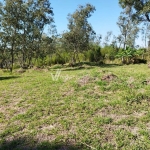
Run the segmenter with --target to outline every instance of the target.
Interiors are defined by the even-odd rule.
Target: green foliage
[[[70,30],[64,33],[63,32],[62,39],[62,43],[66,50],[67,49],[72,55],[72,60],[71,60],[73,64],[76,62],[76,57],[78,57],[78,53],[84,51],[84,50],[88,50],[89,46],[90,39],[91,41],[95,35],[95,33],[92,28],[92,27],[88,22],[88,18],[91,17],[91,12],[92,14],[95,10],[95,7],[90,4],[86,4],[86,6],[79,6],[77,10],[72,14],[69,14],[68,17],[68,22],[69,20],[68,29]]]
[[[112,121],[112,118],[102,117],[97,117],[99,118],[95,118],[95,122],[100,125],[108,124],[112,123],[113,119]]]
[[[126,50],[122,49],[120,49],[116,56],[116,58],[122,59],[123,64],[124,62],[127,63],[134,63],[134,59],[143,55],[144,53],[144,49],[138,49],[138,50],[133,48],[127,47]]]
[[[114,60],[115,58],[115,56],[117,52],[117,48],[112,46],[105,46],[105,47],[101,49],[101,53],[102,55],[105,59]]]
[[[126,0],[120,0],[120,4],[124,9],[119,18],[118,24],[120,29],[121,33],[117,38],[115,35],[110,43],[110,39],[112,38],[112,32],[107,32],[104,43],[105,45],[102,49],[100,46],[102,36],[96,34],[88,20],[96,10],[94,6],[88,3],[84,6],[80,5],[78,7],[73,13],[68,15],[68,31],[67,31],[60,35],[57,34],[56,27],[53,23],[54,22],[53,15],[53,11],[51,7],[51,3],[47,0],[33,0],[29,1],[19,0],[10,1],[6,0],[2,3],[0,3],[0,28],[1,26],[0,35],[0,67],[9,69],[12,71],[13,68],[18,68],[18,63],[22,68],[25,64],[28,66],[33,65],[40,66],[58,64],[70,63],[71,67],[76,65],[74,64],[83,61],[87,61],[99,64],[103,63],[104,61],[110,63],[118,63],[118,59],[116,61],[115,58],[124,58],[121,60],[130,63],[131,60],[132,62],[132,58],[137,58],[142,57],[142,59],[149,56],[148,51],[146,54],[145,50],[138,50],[126,48],[126,46],[133,47],[135,46],[135,40],[137,36],[139,29],[137,26],[138,25],[136,21],[131,19],[131,16],[134,11],[132,11],[133,7],[136,10],[142,10],[140,16],[142,15],[143,11],[147,11],[147,6],[149,2],[142,1],[133,3]],[[45,26],[48,26],[49,33],[44,33]],[[136,4],[142,4],[143,2],[143,7],[140,7]],[[122,43],[125,50],[119,49],[122,47]],[[147,14],[144,15],[147,17]]]
[[[1,29],[0,33],[1,37],[0,42],[1,43],[0,48],[1,52],[7,56],[9,56],[8,59],[10,63],[11,61],[11,66],[10,68],[12,72],[14,61],[15,61],[15,57],[20,56],[22,57],[20,61],[22,65],[27,62],[26,61],[28,58],[30,64],[33,57],[36,58],[40,57],[38,58],[44,59],[45,55],[42,50],[41,52],[40,46],[42,39],[42,35],[45,25],[49,25],[53,23],[53,13],[52,9],[48,0],[34,0],[36,1],[31,0],[31,1],[16,0],[12,1],[6,0],[2,4],[0,13],[1,21],[0,19]],[[2,55],[3,59],[5,60],[4,55]]]
[[[135,20],[142,21],[146,21],[150,22],[149,11],[150,1],[148,0],[139,0],[141,1],[137,0],[119,0],[119,4],[120,4],[122,8],[125,8],[129,6],[129,7],[133,7],[135,11],[133,15],[132,16],[133,19]]]
[[[90,49],[87,53],[88,60],[91,62],[97,62],[102,60],[101,51],[101,50],[100,46],[96,45],[92,45],[91,44]]]
[[[119,16],[117,24],[120,30],[122,39],[123,48],[126,49],[126,46],[133,47],[135,47],[135,40],[138,36],[139,30],[140,30],[138,26],[138,22],[134,20],[132,20],[131,16],[133,12],[132,9],[132,7],[131,6],[127,6],[125,7],[123,13],[122,11],[120,16]]]

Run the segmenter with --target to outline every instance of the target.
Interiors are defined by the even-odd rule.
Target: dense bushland
[[[143,26],[140,30],[139,24],[140,22],[137,17],[133,18],[135,10],[141,8],[134,8],[132,3],[129,5],[125,0],[124,2],[120,0],[120,5],[124,8],[120,15],[117,23],[121,34],[117,36],[113,35],[111,31],[106,33],[108,34],[103,39],[103,44],[102,41],[102,36],[97,34],[93,29],[91,24],[88,21],[88,20],[96,10],[94,6],[90,4],[86,4],[85,6],[79,5],[77,9],[73,13],[68,15],[68,30],[58,34],[56,27],[54,23],[54,16],[53,9],[49,0],[4,0],[0,5],[1,9],[0,14],[0,68],[5,68],[10,69],[11,72],[13,68],[23,67],[21,68],[28,68],[34,66],[50,66],[56,64],[62,64],[62,65],[67,63],[73,66],[77,63],[82,62],[95,62],[98,64],[109,63],[111,62],[127,64],[134,63],[145,63],[149,58],[149,51],[150,50],[146,49],[146,43],[144,48],[139,48],[135,43],[136,38],[137,38],[140,31],[142,30],[144,40],[145,44],[149,35],[148,29],[150,28],[148,23],[143,24]],[[146,16],[148,20],[148,16],[146,15]]]

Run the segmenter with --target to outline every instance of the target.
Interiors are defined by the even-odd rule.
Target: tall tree
[[[8,0],[5,0],[5,4],[2,9],[1,14],[2,15],[1,22],[1,29],[2,27],[1,33],[7,40],[7,47],[8,52],[10,52],[11,58],[11,65],[10,70],[12,71],[14,60],[15,50],[17,46],[19,38],[20,18],[21,10],[21,6],[23,2],[22,0],[16,0],[12,1]]]
[[[46,25],[50,25],[54,22],[53,19],[53,12],[51,6],[51,2],[50,4],[49,0],[29,0],[24,4],[25,12],[24,10],[26,17],[23,18],[23,35],[24,39],[22,39],[24,47],[27,51],[26,53],[26,57],[27,57],[29,62],[28,63],[30,64],[33,57],[39,58],[38,57],[41,52],[40,45],[41,45],[43,32]],[[26,44],[25,42],[24,38],[25,40],[26,38]],[[27,45],[29,46],[26,46]]]
[[[134,47],[135,45],[135,40],[138,36],[139,29],[138,26],[138,22],[133,20],[132,19],[132,7],[128,6],[125,9],[124,7],[124,11],[120,13],[122,14],[120,15],[117,23],[120,29],[120,31],[124,39],[123,46],[124,49],[126,49],[126,45],[130,47]]]
[[[95,35],[95,33],[88,21],[88,18],[92,16],[90,15],[95,11],[95,7],[90,4],[85,4],[87,5],[83,6],[80,5],[76,11],[73,14],[69,14],[68,17],[68,22],[69,20],[68,27],[69,31],[65,32],[62,36],[62,41],[64,45],[65,45],[67,49],[72,50],[70,51],[72,54],[72,63],[74,64],[76,61],[76,57],[78,57],[78,54],[80,51],[87,50],[89,46],[90,41],[94,39],[93,38]]]
[[[108,31],[104,39],[104,43],[103,44],[104,46],[108,46],[113,33],[111,32],[113,31]]]
[[[53,23],[53,12],[49,0],[12,0],[14,1],[8,0],[4,0],[3,6],[1,8],[0,13],[1,23],[1,27],[0,34],[3,35],[3,39],[8,39],[6,40],[2,40],[6,42],[5,45],[5,49],[6,47],[8,53],[10,53],[11,57],[11,61],[10,59],[11,65],[10,70],[12,71],[14,60],[14,56],[20,54],[18,53],[22,53],[22,64],[24,64],[26,60],[27,57],[28,59],[30,64],[32,57],[38,57],[38,54],[40,50],[40,45],[42,41],[42,36],[45,26],[50,24]]]
[[[135,19],[139,20],[140,21],[146,21],[150,22],[150,0],[119,0],[119,4],[120,4],[122,8],[126,8],[128,6],[132,7],[134,9],[134,13],[132,14],[132,18]]]
[[[147,48],[147,40],[150,40],[150,25],[147,21],[146,23],[144,23],[141,30],[142,32],[142,40],[144,43],[144,47]]]

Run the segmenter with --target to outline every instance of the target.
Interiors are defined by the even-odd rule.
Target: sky
[[[56,25],[57,31],[60,35],[63,31],[67,30],[67,25],[68,23],[67,16],[70,12],[72,14],[78,7],[80,5],[84,5],[88,3],[93,4],[91,5],[95,6],[96,10],[89,19],[89,22],[92,26],[94,30],[98,35],[101,34],[104,40],[104,38],[108,31],[112,31],[114,36],[115,34],[117,37],[120,33],[119,27],[117,25],[118,18],[120,14],[121,11],[123,11],[118,2],[120,0],[50,0],[51,6],[53,8],[55,25]],[[144,45],[142,39],[141,41],[141,37],[138,37],[140,38],[136,40],[136,44],[142,46]],[[2,0],[0,0],[0,1],[4,1]]]
[[[120,7],[118,3],[118,0],[50,0],[54,13],[54,17],[55,23],[57,27],[57,31],[60,33],[65,30],[67,30],[67,26],[68,22],[67,17],[68,13],[72,13],[77,9],[78,5],[84,5],[87,3],[89,3],[95,6],[96,10],[89,19],[89,21],[96,32],[98,34],[106,35],[107,31],[112,31],[117,34],[118,32],[119,34],[119,28],[118,28],[116,23],[118,19],[118,17],[122,9]]]
[[[69,13],[73,13],[78,7],[78,5],[84,5],[87,3],[89,3],[95,6],[96,10],[89,19],[89,21],[91,24],[94,30],[97,34],[101,34],[103,38],[105,37],[108,31],[112,31],[115,36],[119,35],[120,33],[119,27],[117,25],[118,18],[122,9],[119,5],[118,2],[118,0],[50,0],[51,4],[52,9],[53,8],[55,24],[57,28],[58,33],[62,33],[65,30],[67,30],[67,25],[68,23],[67,16]],[[142,46],[142,42],[139,38],[136,42],[137,44]]]

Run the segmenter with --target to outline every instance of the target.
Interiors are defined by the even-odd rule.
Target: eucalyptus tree
[[[85,6],[80,5],[76,11],[73,14],[69,14],[68,17],[68,22],[69,20],[68,27],[69,31],[66,31],[62,36],[62,42],[66,49],[68,49],[72,56],[72,60],[71,60],[73,64],[76,62],[76,56],[78,59],[78,53],[84,51],[84,50],[88,50],[90,42],[92,41],[95,36],[95,33],[92,27],[88,21],[88,18],[90,18],[92,13],[95,11],[95,7],[90,4],[86,4]]]
[[[113,34],[112,31],[108,31],[104,39],[103,45],[106,46],[108,46],[111,38]]]
[[[111,45],[114,47],[118,47],[117,44],[117,40],[118,40],[116,36],[114,34],[111,42]]]
[[[56,29],[55,26],[51,26],[49,29],[51,33],[49,34],[44,33],[42,36],[42,41],[40,45],[40,49],[39,56],[41,59],[43,64],[44,59],[47,57],[49,58],[49,62],[46,63],[50,65],[51,65],[52,56],[54,53],[58,53],[56,52],[57,46],[57,36],[58,38],[57,31],[54,29]]]
[[[10,60],[11,64],[10,69],[12,71],[14,60],[14,56],[16,52],[16,48],[18,45],[19,38],[20,22],[19,22],[21,18],[20,19],[21,15],[22,8],[21,6],[23,2],[22,0],[16,0],[12,1],[8,0],[5,0],[3,6],[1,10],[1,34],[3,35],[2,39],[3,38],[7,39],[7,42],[5,39],[5,45],[7,45],[7,52],[10,53],[11,57]]]
[[[6,63],[8,59],[9,60],[10,57],[7,50],[8,50],[7,47],[7,40],[6,42],[7,38],[3,32],[0,32],[0,37],[4,37],[2,38],[0,38],[0,68],[2,68],[7,65]]]
[[[144,43],[144,47],[147,48],[147,41],[150,40],[150,26],[149,22],[145,22],[144,24],[143,22],[143,25],[141,29],[142,36],[142,40]]]
[[[134,10],[134,11],[132,15],[132,19],[140,21],[146,21],[150,22],[150,0],[119,0],[119,3],[122,8],[126,8],[128,6],[133,8]]]
[[[118,45],[118,49],[120,49],[122,45],[123,43],[124,45],[124,36],[120,34],[120,36],[119,34],[116,38]]]
[[[14,1],[8,0],[4,0],[4,2],[2,6],[1,7],[0,13],[1,23],[1,29],[0,31],[4,38],[6,43],[6,48],[8,53],[10,53],[11,57],[11,65],[10,70],[12,71],[15,55],[19,55],[21,52],[22,56],[22,63],[23,65],[26,61],[27,58],[30,65],[33,56],[37,58],[39,54],[40,50],[40,45],[42,41],[42,36],[44,29],[46,25],[50,25],[54,22],[53,19],[53,11],[51,7],[51,3],[47,0],[12,0]]]
[[[53,13],[49,0],[38,0],[35,2],[33,1],[32,5],[34,6],[31,6],[32,14],[31,18],[32,22],[31,21],[32,29],[33,29],[31,33],[32,34],[30,34],[34,41],[33,43],[36,45],[34,45],[36,52],[36,57],[38,57],[38,53],[40,53],[40,45],[42,40],[42,36],[44,29],[46,25],[51,25],[49,24],[53,23]]]
[[[24,4],[25,11],[24,12],[25,17],[22,18],[23,26],[23,40],[22,38],[24,48],[23,49],[26,54],[26,56],[28,59],[28,63],[30,64],[32,60],[33,57],[37,58],[40,56],[41,52],[41,47],[42,37],[45,26],[50,25],[54,22],[53,17],[53,11],[51,7],[51,2],[50,4],[49,0],[26,0]],[[26,53],[24,49],[28,50],[27,51],[27,53]],[[26,43],[25,41],[26,39]]]
[[[133,47],[135,46],[135,40],[138,36],[139,31],[138,22],[134,20],[132,20],[132,11],[133,13],[132,7],[128,6],[127,5],[123,12],[122,11],[120,16],[119,16],[117,24],[118,24],[120,31],[124,40],[123,41],[123,48],[126,49],[126,46]]]

